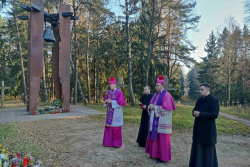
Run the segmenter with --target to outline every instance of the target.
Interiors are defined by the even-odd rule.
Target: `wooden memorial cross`
[[[117,87],[120,89],[123,87],[127,87],[127,85],[126,84],[122,84],[122,76],[119,76],[118,79]],[[106,85],[106,89],[104,90],[101,91],[103,92],[108,92],[109,90],[109,85],[110,84]]]
[[[120,90],[122,87],[127,87],[127,85],[126,84],[122,84],[122,76],[119,76],[118,79],[118,84],[117,85]]]
[[[247,107],[247,102],[245,97],[244,104],[244,108],[243,106],[244,112]]]
[[[4,87],[4,81],[0,82],[2,83],[0,88],[1,90],[1,108],[3,108],[4,104],[4,90],[6,89],[10,89],[10,87]]]
[[[247,104],[246,97],[244,101],[246,107]]]
[[[106,89],[101,91],[104,92],[108,92],[109,91],[108,87],[109,89],[109,85],[106,85]]]
[[[173,90],[177,90],[177,88],[173,88],[169,87],[169,80],[166,76],[165,80],[165,84],[164,89],[168,91]]]

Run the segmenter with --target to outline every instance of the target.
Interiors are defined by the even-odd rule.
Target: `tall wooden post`
[[[44,27],[44,0],[32,0],[30,1],[31,5],[29,25],[30,36],[29,49],[29,113],[31,114],[35,111],[37,110],[37,101],[39,93],[40,88],[41,78],[43,75],[43,62],[44,58],[43,53],[43,46],[44,44],[42,36]],[[38,9],[33,8],[34,4],[37,8]]]
[[[54,43],[52,50],[52,75],[54,83],[54,88],[56,99],[62,99],[62,91],[61,87],[62,87],[60,82],[59,73],[59,46],[60,38],[59,29],[59,25],[55,27],[53,27],[54,38],[55,36],[56,41]]]
[[[62,99],[63,103],[62,110],[65,111],[70,108],[70,45],[71,37],[70,39],[71,34],[70,33],[70,29],[71,17],[68,16],[66,17],[63,16],[62,13],[71,11],[71,7],[69,5],[61,4],[60,3],[59,14],[59,23],[60,21],[59,32],[61,41],[59,43],[59,56],[60,54],[59,61],[59,73],[60,81],[62,88]]]

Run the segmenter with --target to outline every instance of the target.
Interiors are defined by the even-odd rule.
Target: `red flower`
[[[161,80],[164,80],[164,76],[160,75],[158,78]]]
[[[111,76],[110,81],[115,81],[115,79],[116,78],[112,77]]]

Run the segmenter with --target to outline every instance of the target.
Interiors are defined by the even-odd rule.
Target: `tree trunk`
[[[74,95],[74,100],[73,104],[76,105],[77,105],[77,91],[78,93],[77,89],[78,75],[78,70],[77,55],[77,44],[76,29],[76,20],[74,20],[74,25],[73,23],[74,29],[74,45],[75,61],[75,80]],[[76,16],[76,0],[73,0],[73,6],[74,12],[74,16]]]
[[[153,0],[152,3],[153,3],[152,6],[152,12],[150,26],[149,34],[148,45],[147,55],[146,68],[146,75],[145,84],[148,85],[149,85],[149,78],[148,80],[149,76],[150,61],[151,59],[152,47],[151,42],[152,44],[152,37],[153,27],[154,21],[155,5],[155,0]]]
[[[79,78],[78,78],[77,82],[78,88],[81,98],[81,102],[84,102],[85,98],[84,93],[83,93]],[[75,69],[74,64],[72,58],[72,56],[70,56],[70,61],[71,67],[74,73],[75,73]]]
[[[89,74],[90,76],[89,69],[89,54],[90,40],[89,33],[90,35],[89,31],[90,32],[91,16],[91,11],[89,11],[88,25],[87,36],[87,46],[86,61],[86,65],[87,77],[87,81],[88,97],[88,103],[91,104],[90,91],[90,79],[88,78],[90,78]]]
[[[42,100],[43,102],[47,102],[48,100],[47,90],[46,83],[46,77],[45,68],[46,64],[44,62],[43,75],[42,79],[43,83],[43,93]]]
[[[230,95],[232,94],[230,93],[231,91],[231,67],[230,62],[231,64],[230,56],[229,54],[228,59],[229,59],[228,62],[229,60],[228,67],[228,100],[230,105],[231,97]]]
[[[96,82],[96,103],[99,103],[99,81],[100,83],[99,74],[100,76],[99,71],[99,26],[100,20],[98,20],[97,36],[97,49],[96,62],[96,66],[97,64],[96,69],[96,73],[97,77]]]
[[[168,38],[167,53],[167,76],[169,79],[170,82],[170,65],[171,51],[171,22],[170,24],[171,20],[171,12],[169,8],[168,18],[169,16],[168,31]]]
[[[127,43],[127,52],[128,60],[127,58],[128,64],[128,73],[129,85],[129,89],[131,104],[133,106],[135,105],[135,101],[134,96],[132,85],[132,71],[131,56],[130,40],[129,27],[129,17],[128,4],[128,0],[125,0],[126,10],[126,27]]]
[[[16,6],[15,2],[16,4],[15,0],[13,0],[14,19],[15,21],[16,33],[18,40],[18,45],[20,58],[21,64],[22,75],[23,85],[23,102],[26,103],[26,84],[25,75],[23,61],[22,49],[20,40],[19,35],[20,37],[19,33],[19,29],[17,19],[16,11],[14,10],[16,10]]]

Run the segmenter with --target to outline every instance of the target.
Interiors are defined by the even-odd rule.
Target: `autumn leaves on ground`
[[[173,112],[173,134],[171,135],[172,149],[172,161],[164,164],[158,165],[144,153],[144,149],[137,146],[136,139],[138,131],[140,119],[140,110],[136,107],[124,107],[124,120],[125,124],[122,128],[123,136],[123,146],[120,148],[109,148],[103,147],[102,142],[103,136],[105,115],[101,115],[85,117],[39,121],[19,123],[10,123],[0,124],[0,142],[5,146],[6,150],[13,152],[23,151],[30,152],[33,156],[42,161],[42,166],[80,166],[146,166],[174,166],[179,167],[188,165],[192,139],[192,129],[193,119],[190,113],[192,107],[182,105],[178,105],[177,110]],[[249,158],[250,154],[250,141],[249,137],[250,131],[249,127],[237,122],[219,116],[217,120],[218,136],[217,153],[220,166],[248,166],[250,162]],[[99,105],[86,106],[100,111],[105,112],[105,108]]]

